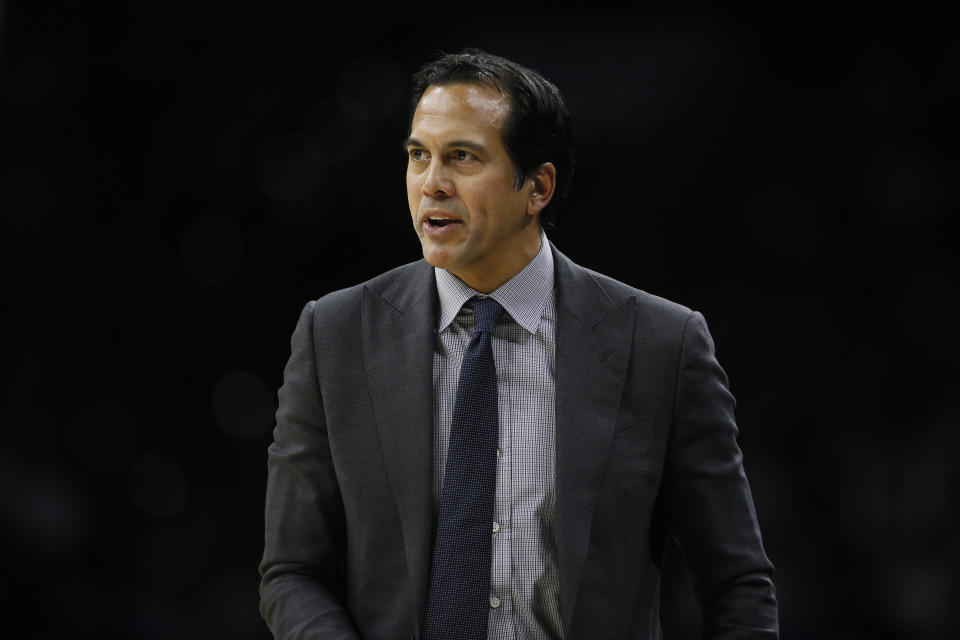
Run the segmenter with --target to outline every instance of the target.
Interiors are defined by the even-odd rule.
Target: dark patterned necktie
[[[476,325],[462,362],[451,426],[436,539],[433,552],[423,636],[424,640],[485,640],[487,636],[490,595],[491,550],[496,476],[496,453],[498,442],[498,415],[496,374],[491,343],[491,334],[503,309],[493,298],[474,298],[466,304],[473,309]]]

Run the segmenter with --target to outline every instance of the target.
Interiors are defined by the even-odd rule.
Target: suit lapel
[[[556,266],[557,308],[556,393],[556,435],[557,539],[561,613],[564,621],[565,637],[569,637],[571,616],[575,606],[581,574],[589,542],[595,502],[613,432],[632,346],[635,306],[633,298],[616,301],[610,298],[591,273],[575,264],[553,247]]]
[[[403,269],[395,280],[383,289],[365,288],[362,322],[364,360],[387,472],[401,520],[407,564],[411,582],[410,587],[418,618],[416,622],[418,629],[425,600],[430,558],[432,514],[432,358],[435,344],[436,292],[433,270],[425,261],[419,261]]]

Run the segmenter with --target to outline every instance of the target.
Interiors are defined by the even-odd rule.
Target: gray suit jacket
[[[566,640],[653,638],[659,636],[658,605],[659,567],[667,534],[675,536],[685,551],[708,638],[776,638],[778,625],[771,564],[765,555],[736,438],[733,401],[702,315],[576,265],[551,245],[555,259],[557,298],[556,408],[557,538],[561,612]],[[276,638],[355,638],[393,640],[419,637],[425,605],[432,540],[432,359],[438,303],[432,266],[421,260],[395,269],[361,285],[329,294],[305,307],[292,339],[292,352],[280,391],[274,442],[269,448],[265,551],[261,566],[261,610]]]

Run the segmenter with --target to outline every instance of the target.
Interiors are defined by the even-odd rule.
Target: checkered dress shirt
[[[555,430],[555,309],[553,257],[545,236],[541,231],[541,248],[535,258],[509,281],[490,294],[505,310],[491,338],[497,372],[499,435],[494,522],[492,526],[492,548],[489,638],[495,640],[558,640],[562,639],[556,545]],[[473,296],[484,296],[444,269],[435,268],[440,307],[437,348],[433,360],[434,473],[433,478],[434,514],[439,510],[450,430],[462,358],[474,328],[473,312],[462,305]]]

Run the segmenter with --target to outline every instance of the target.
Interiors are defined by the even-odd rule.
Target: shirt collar
[[[537,332],[548,298],[552,294],[554,281],[553,257],[545,233],[541,230],[541,246],[536,256],[516,275],[490,294],[518,324],[531,334]],[[440,305],[440,315],[437,329],[441,333],[451,324],[466,301],[475,296],[486,296],[472,288],[447,270],[435,266],[436,282]]]

